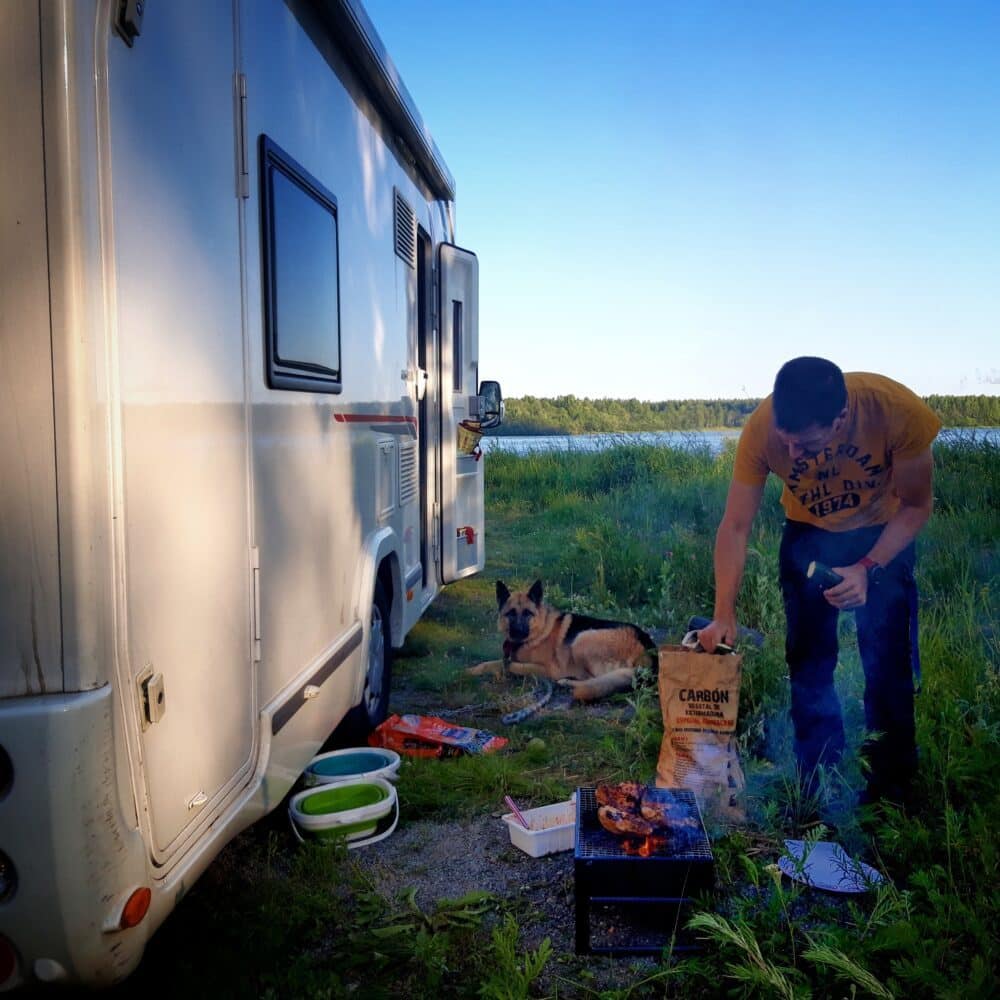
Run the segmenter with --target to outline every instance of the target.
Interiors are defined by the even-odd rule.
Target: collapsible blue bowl
[[[397,780],[400,763],[400,754],[385,748],[358,747],[339,750],[319,755],[310,762],[303,775],[304,783],[307,787],[376,778],[392,781]]]

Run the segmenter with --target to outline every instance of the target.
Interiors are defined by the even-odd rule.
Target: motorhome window
[[[462,355],[463,333],[463,303],[459,300],[453,300],[453,315],[452,319],[453,341],[453,356],[452,360],[453,382],[453,392],[461,392],[463,388]]]
[[[337,201],[319,182],[265,136],[261,138],[261,192],[267,370],[268,384],[273,388],[337,393],[341,390]]]

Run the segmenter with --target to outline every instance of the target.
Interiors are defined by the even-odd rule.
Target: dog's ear
[[[498,580],[496,583],[496,593],[498,608],[502,608],[510,596],[510,592],[503,582]]]
[[[535,605],[541,605],[542,601],[543,588],[541,580],[536,580],[531,587],[528,593],[529,598]]]

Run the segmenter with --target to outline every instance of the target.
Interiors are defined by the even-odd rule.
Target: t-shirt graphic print
[[[910,389],[884,376],[865,373],[846,373],[847,417],[838,434],[818,453],[793,459],[776,434],[771,397],[764,399],[747,421],[738,443],[734,469],[734,480],[751,485],[762,485],[771,471],[784,482],[781,500],[788,519],[811,524],[836,532],[885,523],[900,506],[892,484],[893,463],[896,459],[916,456],[930,445],[942,426],[938,416]]]

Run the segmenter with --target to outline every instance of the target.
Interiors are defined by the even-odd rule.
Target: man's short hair
[[[774,416],[777,427],[789,433],[796,433],[814,425],[826,427],[832,424],[846,406],[847,394],[843,373],[839,367],[826,359],[815,357],[799,357],[785,363],[776,376],[772,399]]]

